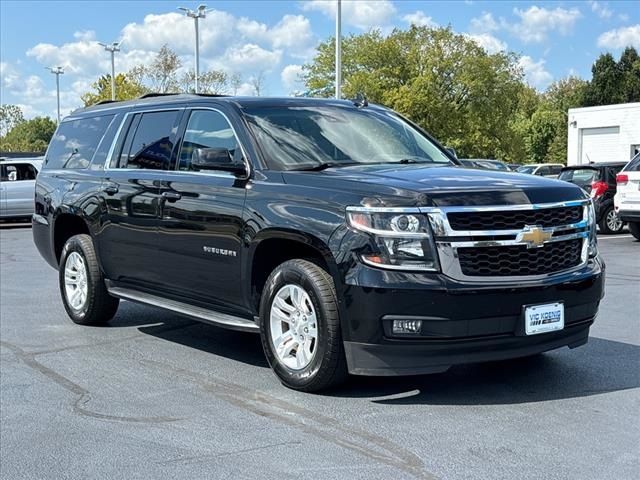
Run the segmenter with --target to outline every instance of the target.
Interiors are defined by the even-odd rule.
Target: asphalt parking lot
[[[30,229],[13,227],[0,230],[0,477],[8,479],[162,478],[395,479],[404,478],[635,479],[640,467],[640,244],[629,235],[601,238],[600,249],[607,263],[607,294],[587,345],[575,350],[564,349],[524,360],[459,367],[438,375],[404,378],[352,378],[348,386],[325,396],[296,393],[281,386],[266,364],[257,335],[223,330],[178,317],[169,313],[125,302],[108,328],[77,327],[67,318],[58,295],[57,273],[42,261],[32,242]]]

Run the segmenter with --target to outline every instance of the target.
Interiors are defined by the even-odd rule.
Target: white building
[[[568,165],[585,164],[592,162],[627,161],[640,151],[640,102],[602,106],[568,109]]]

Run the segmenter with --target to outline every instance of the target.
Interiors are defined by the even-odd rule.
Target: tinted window
[[[35,167],[29,164],[2,164],[0,167],[0,179],[3,181],[14,181],[35,180],[38,172]]]
[[[638,154],[624,167],[623,171],[640,171],[640,154]]]
[[[542,176],[549,175],[550,173],[550,168],[546,166],[542,166],[544,167],[540,167],[535,173],[535,175]]]
[[[100,117],[85,118],[62,122],[51,140],[45,161],[46,168],[57,169],[63,168],[76,169],[83,169],[88,167],[99,143],[115,115],[105,115]]]
[[[550,167],[551,173],[556,175],[560,173],[563,167],[559,166],[552,166]]]
[[[533,173],[536,167],[534,166],[520,166],[522,167],[518,167],[516,171],[519,173],[529,174]]]
[[[191,159],[196,150],[202,148],[224,148],[230,151],[231,156],[235,159],[240,160],[241,156],[241,150],[234,133],[230,125],[224,116],[219,112],[208,110],[196,110],[191,113],[189,119],[180,151],[179,160],[179,169],[195,171],[198,168],[192,166]]]
[[[134,121],[131,126],[125,146],[127,153],[119,166],[125,168],[167,170],[171,168],[171,156],[173,148],[172,140],[175,132],[178,111],[155,112],[143,113],[138,123]]]
[[[245,109],[246,116],[270,167],[281,170],[312,168],[324,164],[337,165],[388,163],[428,163],[451,164],[450,159],[429,138],[392,112],[371,108],[309,106],[290,107],[258,107]]]

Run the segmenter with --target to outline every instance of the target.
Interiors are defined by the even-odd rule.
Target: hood
[[[425,206],[496,205],[508,205],[538,203],[547,203],[576,200],[587,198],[584,191],[575,185],[562,181],[531,175],[497,171],[472,169],[455,166],[441,166],[408,164],[410,165],[365,165],[328,169],[318,172],[284,172],[285,182],[301,185],[339,190],[346,189],[353,192],[380,199],[383,204],[406,204],[409,197],[414,204]]]

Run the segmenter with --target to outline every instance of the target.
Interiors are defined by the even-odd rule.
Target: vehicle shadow
[[[363,377],[351,376],[346,384],[322,394],[328,396],[350,398],[368,398],[375,403],[385,405],[491,405],[528,403],[588,396],[640,387],[640,346],[591,336],[588,344],[573,350],[565,348],[532,357],[495,362],[452,367],[449,371],[439,374],[404,377]],[[111,328],[137,326],[140,332],[160,339],[264,369],[268,367],[258,335],[225,329],[183,318],[172,313],[126,302],[110,324]]]
[[[582,397],[640,387],[640,346],[590,336],[588,344],[573,350],[566,348],[531,357],[503,361],[453,367],[447,372],[433,375],[404,377],[354,377],[347,387],[333,393],[336,397],[381,397],[372,399],[373,403],[395,405],[425,404],[430,405],[494,405],[528,403]]]
[[[126,302],[122,303],[115,318],[111,321],[108,328],[119,328],[136,326],[141,333],[208,353],[224,357],[254,366],[267,369],[269,366],[264,355],[259,336],[253,333],[234,331],[207,324],[180,316],[171,312]]]

